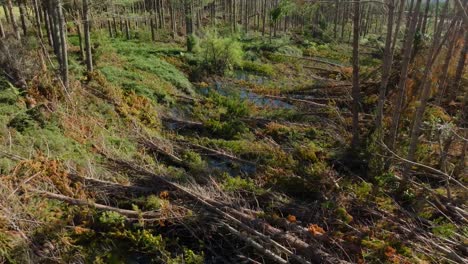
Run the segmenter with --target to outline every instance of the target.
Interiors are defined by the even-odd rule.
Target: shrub
[[[241,45],[234,37],[220,37],[215,31],[208,31],[204,38],[200,41],[200,48],[197,53],[197,57],[203,67],[209,72],[217,74],[223,74],[227,71],[242,65],[243,51]]]
[[[257,62],[249,61],[244,61],[242,65],[242,69],[246,71],[255,72],[255,73],[267,76],[271,76],[275,74],[275,70],[274,70],[273,66],[269,65],[270,64],[265,64]]]
[[[302,50],[298,48],[293,46],[287,45],[288,46],[283,46],[279,48],[277,52],[281,54],[287,55],[289,56],[302,57],[303,54]]]
[[[236,192],[243,191],[258,194],[262,193],[262,190],[258,187],[256,185],[251,179],[244,179],[238,176],[236,177],[230,177],[229,175],[225,175],[225,179],[223,185],[223,189],[229,192]]]

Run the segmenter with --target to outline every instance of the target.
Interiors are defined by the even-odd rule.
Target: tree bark
[[[69,81],[68,62],[67,39],[67,32],[65,18],[63,12],[63,5],[62,0],[56,0],[59,25],[59,31],[61,55],[60,62],[61,60],[61,68],[62,80],[65,87],[67,90],[69,87]]]
[[[391,49],[393,29],[394,12],[395,6],[395,0],[389,0],[388,5],[388,12],[387,29],[385,47],[383,64],[382,69],[382,77],[381,84],[379,92],[379,97],[377,110],[376,117],[376,130],[379,131],[381,127],[386,93],[393,61],[393,54]]]
[[[84,31],[85,47],[86,61],[87,69],[88,73],[93,72],[93,63],[91,46],[90,33],[89,9],[89,5],[88,0],[82,0],[83,2],[83,15]]]
[[[416,27],[418,19],[418,14],[417,10],[420,8],[421,0],[416,0],[416,5],[412,14],[409,25],[403,49],[403,57],[401,65],[400,78],[398,86],[398,94],[395,102],[394,107],[391,126],[390,131],[388,147],[393,151],[394,147],[398,133],[399,123],[404,102],[406,90],[406,83],[408,75],[410,62],[413,48],[413,44],[414,38],[416,31]]]
[[[22,27],[23,35],[26,36],[27,34],[26,16],[25,11],[25,2],[26,1],[22,0],[18,2],[19,9],[20,13],[21,27]]]
[[[0,20],[0,38],[5,38],[5,33],[3,24],[1,18]]]
[[[441,21],[435,34],[433,42],[428,55],[422,79],[423,80],[419,106],[418,106],[415,114],[414,114],[410,140],[409,149],[407,157],[407,160],[414,161],[416,151],[418,144],[421,131],[421,126],[426,106],[430,95],[430,91],[432,82],[432,67],[435,60],[435,56],[437,56],[437,48],[439,45],[445,17],[448,9],[449,0],[447,0],[441,15]],[[411,168],[407,165],[407,169]]]
[[[360,20],[360,0],[356,0],[354,4],[353,31],[353,53],[352,64],[353,68],[352,85],[352,92],[353,102],[352,106],[353,118],[353,135],[351,147],[355,150],[359,147],[359,117],[360,95],[359,72],[359,52]]]
[[[465,30],[464,43],[464,45],[459,58],[457,65],[455,76],[449,87],[450,87],[450,92],[447,100],[451,101],[456,100],[456,95],[458,90],[460,86],[463,73],[465,67],[466,59],[468,52],[468,31]]]
[[[21,36],[18,27],[13,11],[13,5],[12,0],[7,0],[7,7],[9,12],[10,18],[11,23],[16,37],[19,41],[21,38]]]

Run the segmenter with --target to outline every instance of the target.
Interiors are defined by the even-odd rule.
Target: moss
[[[248,61],[244,61],[242,64],[242,69],[246,71],[253,72],[262,75],[268,76],[272,76],[275,74],[275,70],[273,66],[271,65],[258,62]]]
[[[236,177],[232,177],[228,175],[226,175],[225,174],[223,184],[222,182],[223,189],[229,192],[248,192],[253,193],[258,195],[259,194],[263,193],[264,191],[256,185],[254,181],[250,179],[244,179],[238,176]]]
[[[136,69],[142,70],[156,75],[160,78],[164,80],[169,82],[185,92],[191,94],[193,93],[192,86],[187,77],[172,65],[154,56],[146,56],[144,57],[137,57],[129,59],[130,64]]]

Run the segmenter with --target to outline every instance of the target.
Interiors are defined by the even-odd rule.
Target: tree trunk
[[[393,150],[398,133],[399,123],[404,102],[406,90],[406,83],[408,75],[410,61],[412,53],[414,37],[416,32],[416,26],[418,19],[418,14],[417,10],[420,8],[421,0],[416,0],[416,7],[413,9],[415,10],[412,14],[407,32],[403,49],[403,56],[401,64],[400,78],[398,86],[398,94],[395,102],[394,107],[392,119],[392,124],[390,130],[389,140],[388,147]]]
[[[3,8],[5,16],[7,23],[7,24],[11,24],[11,20],[9,12],[6,5],[5,4],[1,5],[3,6]]]
[[[12,0],[7,0],[7,5],[10,16],[10,20],[13,27],[14,32],[17,39],[20,40],[21,38],[20,33],[18,29],[18,25],[17,25],[15,17],[13,11],[13,7]]]
[[[430,4],[430,0],[427,0],[426,3],[424,14],[423,22],[422,23],[421,34],[425,35],[424,34],[426,33],[426,29],[428,17],[429,10]]]
[[[40,40],[42,41],[43,36],[41,22],[41,13],[38,5],[37,0],[33,0],[33,7],[35,15],[35,20],[37,29],[37,33]]]
[[[352,107],[353,117],[353,135],[351,147],[355,150],[359,147],[359,107],[360,103],[359,70],[359,42],[360,28],[359,24],[360,20],[360,0],[356,0],[354,4],[353,31],[353,53],[352,64],[353,68],[352,85],[352,91],[353,103]]]
[[[393,56],[396,46],[396,41],[397,43],[400,28],[403,15],[405,6],[405,1],[407,0],[400,0],[399,7],[397,22],[395,28],[393,40],[391,50]]]
[[[419,106],[418,106],[415,115],[414,113],[413,123],[410,140],[409,149],[407,157],[407,160],[414,161],[415,157],[416,150],[418,145],[422,122],[424,114],[428,99],[429,99],[432,81],[432,67],[435,60],[436,52],[440,42],[441,33],[443,28],[444,22],[445,17],[447,12],[449,0],[447,0],[445,4],[444,9],[441,15],[441,23],[438,28],[434,37],[433,42],[428,55],[422,79],[423,80]],[[405,168],[409,169],[410,165]]]
[[[379,97],[377,110],[376,117],[376,130],[379,131],[381,127],[386,93],[388,83],[393,62],[393,54],[391,48],[393,28],[394,12],[395,7],[394,0],[390,0],[388,4],[388,12],[387,29],[385,47],[383,64],[382,69],[382,77],[381,84],[379,92]]]
[[[56,0],[59,24],[60,43],[61,47],[61,71],[62,75],[63,83],[66,89],[70,88],[69,87],[68,62],[67,41],[67,32],[64,14],[63,13],[63,5],[61,0]]]
[[[89,10],[89,5],[88,0],[82,0],[83,2],[83,11],[84,35],[85,43],[86,63],[88,73],[93,72],[93,63],[91,46],[90,39],[90,31]]]
[[[459,58],[456,70],[455,76],[449,87],[450,87],[450,92],[448,98],[449,102],[450,101],[456,100],[456,95],[461,83],[462,76],[466,61],[466,57],[468,53],[468,31],[465,31],[464,41],[464,45]]]
[[[456,41],[461,30],[455,29],[452,37],[448,44],[447,53],[442,68],[443,72],[439,80],[440,80],[439,89],[438,88],[437,104],[439,105],[441,104],[443,99],[446,94],[446,90],[448,82],[448,71],[450,64],[452,58],[454,54],[454,50],[456,42]]]
[[[0,38],[5,38],[5,33],[2,21],[0,18]]]
[[[26,36],[27,34],[26,16],[25,11],[25,4],[24,0],[22,0],[18,2],[20,14],[21,25],[22,27],[23,35]]]
[[[193,36],[193,24],[192,9],[191,4],[189,0],[184,0],[184,7],[186,23],[186,40],[187,48],[188,52],[191,52],[193,48],[192,40]]]

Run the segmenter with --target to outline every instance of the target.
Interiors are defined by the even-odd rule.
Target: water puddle
[[[223,82],[217,81],[212,87],[208,87],[200,88],[199,91],[202,94],[206,96],[212,91],[214,91],[224,96],[234,96],[238,95],[240,99],[249,101],[259,107],[271,108],[294,109],[293,105],[282,100],[270,98],[267,98],[261,95],[247,89],[247,87],[242,87],[240,88],[227,82]],[[248,74],[244,72],[236,72],[236,79],[253,83],[260,84],[264,84],[268,80],[266,77]]]

